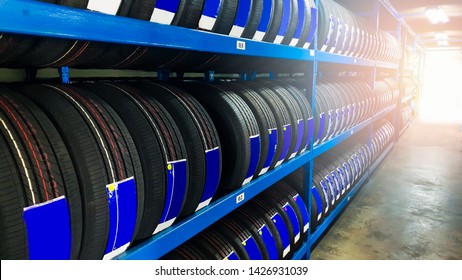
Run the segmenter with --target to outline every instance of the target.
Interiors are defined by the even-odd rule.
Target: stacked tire
[[[356,144],[352,146],[347,144],[338,147],[334,150],[324,154],[315,160],[312,191],[312,231],[314,231],[317,227],[336,207],[362,177],[372,164],[383,152],[393,139],[394,133],[394,129],[391,123],[384,119],[375,123],[376,127],[373,134],[371,145]]]
[[[192,260],[265,260],[291,259],[294,253],[299,249],[306,238],[309,228],[309,220],[307,208],[298,192],[287,182],[282,180],[258,196],[251,200],[193,238],[166,255],[162,259]]]
[[[1,259],[25,259],[30,258],[61,259],[93,259],[110,258],[122,252],[135,242],[141,241],[170,226],[180,217],[187,216],[208,205],[215,195],[220,180],[221,166],[221,146],[213,123],[205,110],[193,97],[173,86],[150,83],[127,84],[117,83],[89,83],[70,86],[56,85],[15,85],[13,90],[1,88],[2,152],[2,173],[2,197],[1,212],[6,214],[2,220]],[[56,239],[55,244],[47,244],[58,232],[46,237],[47,227],[57,228],[69,236]]]
[[[251,0],[173,0],[125,0],[110,4],[102,4],[98,1],[78,0],[42,0],[45,2],[110,14],[187,28],[197,29],[220,34],[304,48],[308,49],[314,37],[316,26],[315,17],[311,15],[317,11],[313,0],[267,0],[263,1]],[[13,68],[33,67],[40,68],[65,66],[81,68],[120,69],[146,69],[203,70],[226,61],[233,61],[237,58],[187,51],[159,48],[112,44],[84,41],[67,40],[55,38],[38,38],[26,36],[4,34],[0,38],[0,65]]]
[[[329,140],[336,136],[357,125],[394,104],[399,93],[390,86],[391,80],[383,81],[377,82],[374,92],[367,83],[359,81],[347,82],[339,82],[327,81],[317,84],[316,102],[314,114],[314,144],[317,145]],[[306,82],[300,80],[290,81],[301,90],[306,89]]]
[[[332,0],[320,0],[319,15],[318,42],[318,50],[327,52],[390,63],[398,64],[401,56],[402,55],[400,45],[397,39],[388,33],[380,30],[378,31],[362,17],[357,16],[351,11]]]
[[[258,82],[224,82],[209,84],[201,82],[161,83],[139,81],[135,83],[119,82],[83,82],[70,85],[38,84],[17,84],[0,88],[2,157],[2,196],[1,213],[5,213],[2,221],[1,258],[36,258],[91,259],[112,258],[134,244],[146,239],[205,207],[215,199],[235,190],[309,149],[312,114],[304,93],[288,83],[262,80]],[[61,230],[66,237],[51,247],[37,237],[45,222],[51,230]],[[21,212],[30,213],[43,218],[23,219]]]

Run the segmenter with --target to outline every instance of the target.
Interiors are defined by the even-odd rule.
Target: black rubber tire
[[[299,10],[298,0],[291,0],[290,3],[290,15],[289,24],[282,40],[281,44],[285,45],[289,45],[293,38],[297,29],[299,23],[298,19],[299,17],[299,13],[303,13],[304,11],[303,10]]]
[[[254,0],[252,0],[250,13],[249,18],[242,33],[241,37],[244,38],[252,39],[254,36],[258,28],[261,19],[263,8],[263,6],[262,1]]]
[[[240,259],[240,256],[237,251],[232,244],[225,239],[219,232],[212,228],[208,228],[192,239],[191,241],[196,247],[200,249],[203,255],[209,260],[223,260],[227,258],[231,253],[235,252],[237,257]]]
[[[276,129],[276,121],[271,109],[262,97],[252,90],[243,86],[242,84],[230,83],[225,85],[228,86],[242,98],[250,108],[255,116],[258,124],[260,134],[261,148],[260,160],[254,175],[255,178],[259,176],[267,160],[269,149],[269,129]],[[271,160],[273,163],[274,156]]]
[[[223,167],[222,178],[217,193],[218,197],[241,187],[246,177],[250,162],[250,145],[249,141],[250,137],[259,133],[258,124],[251,110],[245,102],[235,92],[227,90],[217,85],[198,83],[189,83],[177,84],[192,94],[204,107],[212,119],[217,129],[222,146],[223,156]]]
[[[277,213],[281,216],[284,224],[288,231],[289,243],[289,250],[286,255],[281,258],[287,260],[291,259],[294,252],[294,231],[289,218],[285,212],[277,203],[277,201],[263,193],[252,200],[252,206],[255,211],[258,208],[263,210],[267,215],[268,213],[270,217]]]
[[[220,6],[219,9],[218,15],[214,26],[213,27],[210,31],[214,33],[223,34],[228,35],[230,32],[233,25],[237,10],[238,6],[238,0],[228,0],[226,1],[222,1]]]
[[[0,91],[0,114],[2,122],[0,128],[0,138],[2,145],[2,156],[10,155],[2,161],[1,191],[1,228],[0,235],[1,259],[28,259],[26,232],[23,217],[23,208],[51,200],[64,195],[69,205],[69,216],[71,224],[71,238],[70,259],[76,259],[80,248],[82,233],[82,214],[79,188],[74,167],[64,143],[53,125],[43,112],[29,100],[24,97],[2,87]],[[32,176],[26,175],[32,171]],[[35,203],[31,200],[34,195]],[[26,189],[28,183],[30,188]]]
[[[14,66],[16,59],[20,57],[26,53],[35,44],[36,38],[28,36],[0,33],[0,66],[5,66],[7,67]]]
[[[251,234],[257,244],[263,259],[264,260],[269,260],[270,256],[265,243],[263,239],[260,234],[259,229],[266,225],[262,218],[252,212],[249,212],[246,207],[241,207],[231,213],[229,217],[242,227],[246,228]]]
[[[275,92],[271,90],[271,88],[261,83],[255,82],[244,83],[247,85],[258,93],[266,102],[270,107],[273,114],[275,118],[278,131],[278,143],[276,152],[272,163],[270,169],[274,168],[280,160],[284,160],[289,153],[290,148],[286,155],[283,155],[284,141],[284,136],[283,132],[286,125],[290,124],[290,120],[289,113],[281,100]],[[282,155],[283,156],[285,157],[281,159]]]
[[[106,184],[120,181],[134,176],[137,184],[137,215],[133,239],[139,227],[144,205],[144,183],[139,158],[132,139],[126,128],[118,116],[107,103],[86,91],[69,86],[36,85],[17,88],[42,108],[55,125],[63,139],[68,149],[77,171],[77,175],[81,188],[84,222],[82,242],[79,259],[101,259],[104,254],[108,237],[109,218],[108,214]],[[104,154],[106,145],[112,149]]]
[[[281,24],[283,12],[283,1],[275,0],[273,0],[273,4],[271,16],[270,23],[264,37],[263,36],[263,41],[268,42],[274,42],[275,39],[277,35]]]
[[[186,92],[179,88],[169,84],[163,83],[147,83],[139,82],[136,86],[157,100],[169,111],[174,119],[185,142],[189,172],[189,182],[188,191],[186,195],[187,198],[180,216],[183,217],[189,216],[195,212],[201,200],[206,182],[207,167],[206,164],[206,151],[220,147],[220,143],[217,131],[210,117],[198,101]],[[221,174],[221,157],[220,160],[219,168]]]
[[[161,258],[161,260],[205,260],[207,259],[205,255],[191,242],[187,242],[176,248]]]
[[[172,25],[179,26],[187,28],[194,29],[198,28],[199,19],[200,19],[205,0],[181,0],[178,10],[173,20]]]
[[[213,226],[227,241],[231,243],[236,250],[236,252],[242,260],[251,260],[246,249],[245,250],[244,244],[248,238],[252,237],[251,233],[247,229],[243,227],[238,223],[229,217],[225,217],[219,221]]]

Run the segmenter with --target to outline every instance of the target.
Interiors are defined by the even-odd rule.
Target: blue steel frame
[[[307,61],[306,77],[312,77],[311,88],[313,92],[312,99],[313,110],[316,97],[316,81],[318,77],[318,63],[332,63],[368,67],[373,73],[373,80],[378,67],[398,72],[399,65],[384,63],[321,52],[314,49],[309,50],[226,36],[121,17],[116,17],[95,12],[80,10],[29,0],[2,0],[0,4],[0,32],[69,39],[169,48],[237,55]],[[214,202],[209,206],[120,255],[115,259],[157,259],[194,236],[241,205],[297,169],[303,167],[306,174],[306,186],[307,190],[305,200],[311,213],[311,187],[314,159],[367,127],[371,131],[375,121],[396,110],[397,106],[393,105],[389,108],[345,132],[318,146],[311,145],[310,150],[255,180],[242,188]],[[351,199],[393,148],[391,144],[350,192],[314,233],[309,232],[307,239],[295,254],[293,259],[309,259],[311,249],[315,243],[343,211]],[[69,68],[63,66],[59,71],[63,82],[69,82]],[[208,71],[206,80],[213,82],[214,71]],[[242,77],[246,79],[254,77],[256,73],[249,75],[242,72]],[[374,0],[377,6],[388,1]],[[244,200],[237,203],[237,197],[244,195]],[[317,46],[317,36],[314,36],[313,46]],[[168,79],[167,71],[159,76]],[[315,0],[318,7],[320,0]],[[377,18],[379,11],[374,11]]]

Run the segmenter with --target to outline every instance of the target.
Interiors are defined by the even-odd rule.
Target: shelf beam
[[[151,260],[158,259],[205,229],[240,206],[265,190],[283,178],[310,161],[311,157],[311,152],[305,152],[305,153],[278,167],[241,188],[226,196],[214,202],[210,205],[184,220],[173,226],[159,233],[150,239],[118,256],[116,259],[134,259],[139,260],[144,259]]]

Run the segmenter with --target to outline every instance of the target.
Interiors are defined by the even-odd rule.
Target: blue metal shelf
[[[315,231],[311,236],[310,241],[310,247],[312,247],[316,242],[323,234],[329,227],[333,222],[346,207],[351,199],[358,191],[362,185],[366,182],[368,178],[368,174],[366,172],[358,182],[336,207],[329,215],[328,217],[324,219],[323,223],[319,225]]]
[[[299,250],[295,252],[295,253],[292,259],[295,260],[302,260],[308,251],[310,247],[308,242],[304,242]]]
[[[380,112],[374,116],[372,118],[372,122],[373,122],[382,118],[392,111],[396,109],[396,104],[393,104],[393,105],[389,107],[381,112]]]
[[[366,183],[370,176],[377,168],[382,162],[389,153],[393,147],[393,143],[391,143],[379,157],[371,166],[369,170],[365,173],[357,183],[346,196],[342,200],[323,222],[322,224],[318,226],[314,233],[313,232],[309,241],[310,245],[311,249],[316,242],[326,231],[333,222],[342,212],[346,207],[351,199],[356,195],[361,187]]]
[[[318,51],[316,54],[316,59],[320,62],[336,63],[340,64],[344,64],[361,66],[374,67],[375,65],[375,61],[368,60],[356,58],[353,57],[340,55],[331,53]]]
[[[83,40],[135,45],[170,48],[228,54],[312,61],[314,59],[314,52],[304,49],[232,37],[179,27],[159,24],[133,19],[60,6],[29,0],[2,0],[0,4],[0,17],[2,21],[0,28],[0,32]],[[238,49],[238,42],[243,42],[245,46],[242,50],[242,43]]]
[[[244,56],[253,56],[277,59],[285,59],[301,61],[314,61],[307,64],[307,72],[314,77],[312,99],[314,108],[316,81],[318,62],[365,67],[374,74],[377,68],[390,69],[399,69],[398,65],[373,61],[335,54],[237,38],[190,29],[115,16],[28,0],[0,0],[0,32],[78,40],[167,48]],[[355,134],[367,127],[371,128],[374,122],[396,109],[394,105],[341,134],[284,164],[232,193],[214,202],[210,205],[115,258],[120,259],[157,259],[186,241],[300,167],[305,167],[307,180],[311,180],[314,158],[336,146]],[[310,249],[347,205],[349,200],[353,197],[394,146],[391,144],[347,195],[317,229],[314,233],[310,233],[308,239],[295,254],[293,259],[301,259],[310,254]],[[307,181],[306,204],[311,205],[311,184]],[[238,203],[236,199],[244,194],[244,199]],[[317,46],[317,39],[315,35],[313,45]],[[308,207],[310,214],[312,207]]]
[[[118,256],[116,259],[149,259],[153,260],[159,258],[165,254],[183,243],[211,225],[240,206],[266,189],[305,164],[311,160],[312,154],[308,151],[251,182],[243,187],[224,197],[214,202],[206,208],[202,209],[193,215],[175,225],[157,234],[150,239]],[[242,196],[244,193],[244,199],[240,202],[237,196]]]
[[[394,145],[395,144],[391,143],[378,158],[371,166],[369,170],[369,176],[373,174],[386,157],[391,151],[393,149]]]
[[[348,130],[341,134],[334,137],[328,141],[314,147],[313,152],[313,156],[316,157],[331,149],[341,143],[355,134],[359,131],[370,125],[370,119],[367,120]]]

